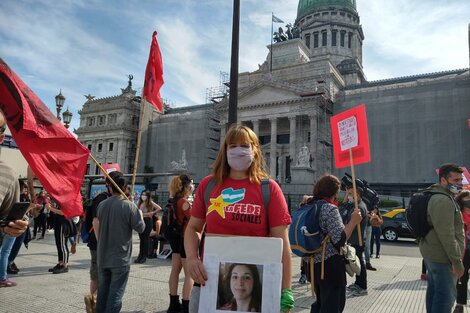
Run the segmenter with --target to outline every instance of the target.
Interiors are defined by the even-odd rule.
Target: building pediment
[[[238,104],[240,107],[249,106],[256,105],[254,104],[270,103],[286,101],[289,101],[301,98],[301,95],[307,91],[286,84],[273,82],[259,82],[245,89],[240,91],[238,98],[239,98]]]

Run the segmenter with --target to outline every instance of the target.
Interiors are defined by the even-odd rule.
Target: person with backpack
[[[169,185],[169,195],[170,193],[169,206],[167,204],[165,236],[170,243],[172,251],[172,266],[169,278],[169,286],[170,304],[167,313],[187,313],[189,310],[189,302],[193,281],[190,275],[189,275],[183,236],[189,220],[191,216],[191,205],[188,199],[194,190],[194,186],[191,178],[185,174],[173,177]],[[185,276],[183,285],[182,296],[182,303],[179,302],[178,290],[179,275],[183,267]]]
[[[465,250],[463,258],[464,272],[463,276],[458,280],[456,288],[457,288],[457,304],[454,309],[453,313],[464,313],[464,307],[467,303],[467,294],[468,284],[470,265],[470,251],[469,253],[470,245],[470,190],[465,190],[458,194],[456,198],[456,201],[459,206],[460,207],[464,224],[465,238]]]
[[[456,298],[456,287],[457,279],[463,275],[464,271],[464,266],[462,262],[464,247],[464,237],[462,217],[459,207],[454,200],[454,196],[462,190],[463,170],[458,166],[454,164],[443,164],[439,169],[439,184],[433,185],[427,189],[431,196],[427,205],[427,222],[431,228],[424,237],[419,239],[419,245],[420,251],[428,271],[427,276],[426,307],[427,313],[450,313]]]
[[[232,125],[226,134],[213,166],[212,174],[204,178],[198,186],[191,214],[191,218],[185,231],[185,243],[189,273],[196,283],[204,285],[207,280],[207,274],[203,264],[198,252],[203,231],[208,235],[268,237],[281,238],[283,242],[281,299],[281,311],[290,312],[294,305],[294,300],[291,285],[291,251],[288,236],[288,227],[291,223],[286,201],[280,187],[274,180],[270,179],[264,168],[264,160],[259,141],[256,135],[249,127],[241,125]],[[191,313],[197,312],[198,297],[194,295],[191,299]],[[198,296],[200,287],[195,286],[192,291]],[[268,189],[264,194],[263,188]]]
[[[338,209],[336,199],[338,195],[340,187],[340,182],[338,178],[332,175],[325,175],[318,180],[313,189],[313,197],[309,201],[321,206],[319,214],[319,225],[322,241],[328,236],[324,255],[320,253],[314,255],[314,288],[316,296],[316,300],[311,307],[311,313],[338,313],[343,312],[345,306],[346,292],[346,272],[344,256],[340,255],[340,250],[346,243],[346,242],[356,230],[356,225],[363,220],[360,209],[353,209],[347,224],[343,224],[341,216]],[[321,278],[322,262],[322,258],[324,258],[324,268],[323,279]]]
[[[139,234],[140,243],[139,248],[139,254],[137,258],[134,262],[141,264],[145,263],[149,253],[150,234],[153,228],[153,218],[157,212],[161,211],[162,209],[159,205],[152,201],[150,191],[144,190],[141,194],[138,201],[137,205],[139,209],[143,212],[144,221],[146,225],[144,232]]]

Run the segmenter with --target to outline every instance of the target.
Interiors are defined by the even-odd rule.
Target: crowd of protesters
[[[29,227],[22,221],[3,227],[0,255],[0,287],[13,287],[17,284],[6,275],[16,275],[20,271],[14,261],[23,243],[27,245],[32,240],[44,239],[49,229],[53,229],[58,261],[49,271],[55,274],[68,273],[70,252],[75,253],[82,226],[88,235],[87,242],[90,252],[90,287],[85,299],[86,312],[120,312],[131,267],[132,241],[133,230],[139,233],[140,247],[135,263],[145,263],[147,258],[154,258],[159,252],[159,243],[164,240],[168,241],[172,250],[171,272],[168,278],[169,305],[167,313],[198,312],[200,289],[207,281],[208,274],[202,261],[203,235],[230,235],[281,238],[283,243],[280,303],[281,312],[291,312],[294,306],[292,287],[291,251],[288,236],[288,228],[292,221],[281,187],[264,171],[264,161],[257,135],[248,127],[237,125],[228,130],[210,175],[202,180],[193,197],[194,185],[191,177],[186,174],[177,175],[169,181],[169,195],[174,207],[174,219],[181,228],[166,237],[160,230],[163,223],[168,233],[170,217],[162,221],[161,214],[164,210],[152,200],[150,192],[146,190],[139,195],[137,205],[126,197],[127,182],[122,173],[114,171],[106,179],[106,190],[92,199],[80,220],[65,217],[60,207],[44,190],[31,195],[26,186],[22,186],[17,200],[34,203],[28,209]],[[363,190],[360,185],[355,190],[347,186],[341,206],[337,204],[341,183],[338,178],[328,174],[313,182],[312,196],[306,196],[302,202],[320,201],[319,224],[323,235],[330,238],[323,256],[316,255],[312,262],[324,264],[315,267],[315,272],[324,267],[326,279],[320,279],[320,272],[314,273],[313,283],[316,299],[311,308],[312,313],[343,312],[348,297],[367,296],[367,270],[376,270],[371,263],[371,257],[380,258],[381,214],[377,207],[370,209],[361,201]],[[418,241],[427,271],[424,275],[428,285],[426,297],[426,312],[461,313],[467,301],[468,271],[470,267],[470,254],[464,252],[470,245],[470,191],[462,191],[462,169],[454,164],[444,164],[439,170],[439,183],[431,187],[436,196],[431,197],[428,209],[428,220],[432,227],[431,231]],[[260,223],[245,223],[240,219],[221,218],[221,214],[210,214],[211,200],[217,199],[226,190],[244,190],[244,202],[264,207],[263,184],[269,188],[270,201],[265,210],[260,210]],[[259,313],[261,303],[250,294],[248,299],[241,299],[231,286],[229,276],[224,278],[230,292],[219,306],[220,310],[246,310]],[[349,242],[359,257],[361,270],[353,284],[346,287],[346,271],[341,248]],[[230,270],[237,273],[232,280],[252,280],[258,270],[239,263]],[[183,269],[184,282],[180,300],[178,292],[179,277]],[[306,283],[306,271],[303,267],[300,283]],[[244,271],[246,276],[240,278],[239,271]],[[443,214],[442,208],[449,209]]]

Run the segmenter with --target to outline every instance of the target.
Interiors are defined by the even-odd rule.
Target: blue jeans
[[[125,266],[110,268],[98,268],[98,279],[99,283],[98,290],[96,308],[96,313],[118,313],[121,311],[122,303],[122,298],[124,294],[130,270],[130,264]]]
[[[11,250],[16,239],[15,237],[7,236],[9,235],[4,235],[2,244],[0,250],[0,280],[4,280],[7,278],[7,274],[8,258],[10,254]]]
[[[426,304],[426,309],[427,313],[451,313],[452,308],[456,299],[456,287],[457,277],[452,272],[452,265],[449,263],[439,263],[430,261],[426,259],[424,261],[428,272],[427,277]]]
[[[10,263],[14,262],[15,259],[18,254],[21,247],[23,243],[26,236],[26,232],[30,230],[27,229],[25,232],[16,238],[14,244],[12,248],[8,259],[8,263]]]
[[[366,226],[365,233],[365,245],[364,249],[365,261],[366,263],[370,263],[370,250],[372,230],[372,226],[368,225],[370,226]]]

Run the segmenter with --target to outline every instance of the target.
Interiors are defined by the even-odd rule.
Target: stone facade
[[[294,25],[300,29],[300,38],[279,42],[267,47],[269,51],[265,61],[254,72],[239,73],[238,121],[251,127],[259,137],[269,173],[279,182],[286,193],[299,195],[311,192],[313,181],[324,173],[333,172],[340,176],[349,169],[333,170],[329,117],[359,104],[366,103],[372,161],[357,167],[357,175],[380,187],[380,192],[406,195],[418,186],[436,181],[435,169],[443,162],[453,162],[467,166],[470,153],[470,133],[466,121],[470,116],[470,72],[466,69],[370,82],[366,80],[362,66],[362,48],[364,36],[354,0],[300,0],[298,16]],[[138,172],[151,171],[165,174],[149,181],[164,190],[170,173],[189,171],[197,182],[209,173],[225,131],[228,118],[228,95],[205,104],[166,110],[163,115],[148,111],[144,116],[141,158]],[[81,126],[76,132],[80,141],[90,148],[102,163],[119,162],[124,172],[130,172],[134,158],[139,112],[139,105],[130,89],[122,95],[108,98],[87,101],[81,111]],[[97,151],[99,144],[107,148],[112,141],[115,147],[114,151]]]

